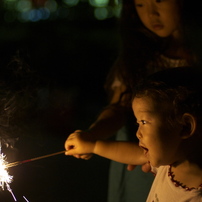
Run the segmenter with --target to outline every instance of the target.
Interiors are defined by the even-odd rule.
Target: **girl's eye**
[[[159,3],[163,1],[164,0],[156,0],[157,3]]]
[[[135,4],[136,7],[143,7],[143,4]]]

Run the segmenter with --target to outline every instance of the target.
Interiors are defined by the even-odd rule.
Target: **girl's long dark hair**
[[[157,62],[155,64],[156,59],[166,48],[169,42],[170,38],[161,38],[157,36],[153,33],[144,27],[137,14],[135,9],[133,0],[123,0],[122,5],[122,10],[121,15],[119,20],[121,37],[120,53],[117,59],[108,76],[106,84],[106,88],[109,92],[112,83],[115,77],[118,77],[121,82],[126,86],[127,91],[130,91],[132,85],[133,86],[143,78],[150,73],[164,69],[165,67],[159,66]],[[186,59],[189,65],[202,64],[202,17],[201,13],[202,7],[202,0],[196,0],[190,3],[190,0],[177,0],[179,4],[181,12],[181,29],[183,37],[183,47],[188,53]],[[147,66],[150,61],[153,61],[152,65]]]

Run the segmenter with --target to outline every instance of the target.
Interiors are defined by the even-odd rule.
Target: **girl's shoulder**
[[[167,57],[166,55],[160,54],[157,60],[158,60],[158,62],[162,63],[163,66],[168,67],[174,68],[175,67],[179,67],[188,66],[188,64],[186,60],[184,59],[175,58]]]
[[[184,59],[181,59],[171,58],[163,54],[158,54],[154,59],[147,64],[147,74],[149,75],[154,73],[168,68],[172,68],[188,66],[188,62]]]

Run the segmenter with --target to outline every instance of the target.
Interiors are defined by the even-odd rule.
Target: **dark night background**
[[[22,125],[22,133],[19,134],[19,138],[15,145],[15,149],[6,149],[5,153],[11,161],[15,161],[28,159],[64,150],[64,142],[68,135],[76,129],[86,129],[92,122],[107,103],[107,98],[103,87],[107,73],[112,65],[118,53],[118,37],[117,18],[114,16],[109,16],[102,20],[96,19],[93,13],[95,8],[86,1],[80,1],[76,6],[70,6],[64,5],[64,1],[51,1],[57,3],[57,8],[47,20],[39,19],[23,21],[17,18],[20,12],[12,5],[16,5],[21,1],[11,0],[5,0],[0,2],[0,58],[1,68],[3,68],[18,49],[29,59],[29,65],[39,76],[42,82],[41,88],[38,92],[36,99],[38,104],[34,107],[30,109]],[[109,161],[95,155],[90,161],[80,160],[60,154],[52,157],[20,165],[9,169],[9,173],[15,177],[11,184],[11,188],[19,201],[26,201],[21,197],[25,196],[31,202],[105,202],[107,195],[107,186]],[[0,191],[0,202],[14,201],[8,191]],[[32,2],[32,7],[37,9],[43,8],[46,2],[51,2],[44,0],[26,0]],[[17,3],[9,6],[11,1]],[[62,10],[61,15],[55,14]],[[108,5],[113,3],[114,2],[108,2]]]

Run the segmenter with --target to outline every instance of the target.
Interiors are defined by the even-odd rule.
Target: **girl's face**
[[[150,162],[152,166],[158,167],[162,165],[168,165],[178,161],[181,157],[180,152],[180,144],[182,139],[180,135],[180,132],[182,129],[181,125],[178,123],[171,127],[166,119],[166,114],[162,112],[162,106],[156,106],[152,99],[147,97],[143,97],[141,98],[135,98],[132,104],[133,110],[139,126],[136,134],[139,140],[139,145],[144,151],[145,156]]]
[[[177,0],[134,0],[136,10],[139,17],[145,27],[160,37],[167,37],[169,36],[178,37],[179,33],[180,23],[180,15],[179,6]]]

